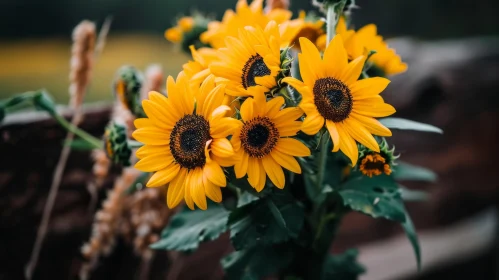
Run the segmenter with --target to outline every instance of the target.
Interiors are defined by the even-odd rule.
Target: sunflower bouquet
[[[144,174],[138,178],[148,187],[165,189],[167,207],[172,208],[180,207],[151,249],[194,252],[201,243],[216,239],[225,232],[229,232],[234,251],[222,259],[221,263],[229,279],[258,279],[274,275],[281,279],[354,279],[365,270],[356,260],[357,251],[352,249],[338,255],[331,254],[330,250],[343,217],[352,210],[374,217],[400,222],[414,248],[418,269],[420,265],[420,251],[415,229],[404,206],[403,188],[397,180],[434,180],[434,174],[429,170],[402,162],[388,140],[394,130],[402,129],[441,133],[440,129],[427,124],[391,117],[396,111],[381,95],[390,82],[389,77],[404,72],[408,67],[379,34],[373,24],[354,30],[350,23],[355,1],[339,0],[313,1],[320,13],[302,12],[294,20],[287,1],[269,1],[263,8],[263,0],[238,0],[235,10],[227,10],[221,21],[211,20],[199,14],[180,18],[175,26],[165,31],[165,37],[193,56],[176,78],[168,77],[165,90],[153,91],[140,103],[141,75],[133,68],[122,69],[115,85],[116,97],[136,119],[131,125],[111,123],[106,131],[104,144],[66,123],[62,124],[94,147],[103,147],[113,162],[133,166]],[[49,100],[43,93],[33,96],[36,105],[57,117]],[[2,102],[3,110],[14,101]]]

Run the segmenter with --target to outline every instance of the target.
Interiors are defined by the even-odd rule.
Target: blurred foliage
[[[191,0],[181,1],[165,0],[161,1],[147,0],[53,0],[49,1],[27,0],[1,0],[0,5],[0,38],[22,38],[36,36],[66,36],[79,21],[86,18],[101,23],[107,15],[114,16],[113,32],[148,32],[161,33],[173,24],[176,17],[182,14],[188,14],[194,10],[203,11],[215,17],[220,18],[227,7],[234,7],[237,0],[223,0],[213,1]],[[397,36],[406,35],[430,38],[452,37],[476,35],[498,34],[498,20],[495,14],[499,7],[499,2],[495,0],[480,0],[471,2],[466,0],[426,0],[412,1],[386,0],[382,1],[383,5],[379,5],[380,1],[358,0],[357,4],[362,8],[355,10],[354,23],[359,26],[376,21],[382,34],[389,36]],[[296,13],[299,9],[311,10],[311,1],[303,0],[291,0],[291,8]],[[42,14],[45,20],[38,20]]]

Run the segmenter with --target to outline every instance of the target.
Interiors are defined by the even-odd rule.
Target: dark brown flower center
[[[316,81],[313,88],[314,102],[320,114],[326,119],[335,122],[340,122],[346,119],[352,111],[353,103],[352,96],[348,87],[344,83],[337,79],[329,77],[327,78],[321,78]]]
[[[206,142],[211,140],[209,123],[202,116],[190,114],[192,115],[186,115],[175,124],[170,136],[170,148],[175,161],[184,168],[193,169],[197,167],[203,167],[206,162],[206,157],[204,151]]]
[[[266,155],[270,153],[277,143],[279,136],[279,132],[274,123],[267,117],[256,117],[251,120],[244,123],[240,135],[241,142],[244,149],[251,157],[261,158]]]
[[[323,32],[320,32],[323,30],[315,28],[311,26],[304,26],[298,33],[294,38],[292,41],[293,41],[293,45],[297,47],[299,49],[301,49],[299,41],[299,38],[304,37],[308,39],[312,42],[316,42],[317,40]]]
[[[245,64],[242,70],[242,77],[241,75],[243,87],[246,89],[249,87],[257,85],[255,81],[255,77],[262,77],[271,74],[270,70],[264,62],[263,58],[258,54],[251,56]]]

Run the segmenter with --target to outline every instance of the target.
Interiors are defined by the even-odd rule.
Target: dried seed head
[[[267,12],[267,13],[274,9],[285,9],[285,10],[289,9],[290,3],[290,1],[288,0],[268,0],[266,1],[265,12]]]
[[[94,53],[96,37],[96,28],[94,23],[85,20],[75,27],[72,34],[73,41],[70,64],[70,72],[69,76],[70,84],[69,90],[70,96],[70,106],[77,109],[83,102],[84,95],[89,83],[94,62]]]

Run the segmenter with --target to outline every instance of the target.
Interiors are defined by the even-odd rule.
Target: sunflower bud
[[[284,88],[286,88],[287,84],[283,83],[282,80],[283,79],[291,76],[291,69],[293,62],[293,58],[290,52],[291,47],[283,48],[280,52],[280,62],[281,60],[280,69],[281,69],[279,73],[276,78],[276,82],[277,86],[273,87],[275,88],[270,89],[270,95],[273,96],[279,93]]]
[[[124,166],[130,166],[131,147],[128,145],[127,132],[126,126],[112,122],[105,128],[104,141],[104,148],[107,156],[115,163],[120,164]]]
[[[207,28],[209,20],[201,14],[195,14],[195,15],[186,17],[182,17],[178,19],[176,25],[170,28],[165,31],[165,38],[169,41],[176,44],[180,45],[182,50],[190,54],[189,46],[193,45],[197,49],[202,47],[206,47],[207,45],[201,42],[200,37],[203,32],[207,31]]]
[[[118,70],[117,77],[114,83],[114,90],[115,96],[120,103],[136,117],[145,117],[141,103],[140,94],[144,81],[142,73],[132,66],[123,66]]]
[[[392,169],[395,164],[396,166],[395,160],[399,157],[394,154],[395,148],[389,149],[389,146],[385,138],[379,138],[378,141],[380,149],[380,152],[375,152],[362,145],[359,145],[359,163],[358,168],[361,172],[363,174],[370,177],[377,176],[382,174],[389,175],[392,173]]]

